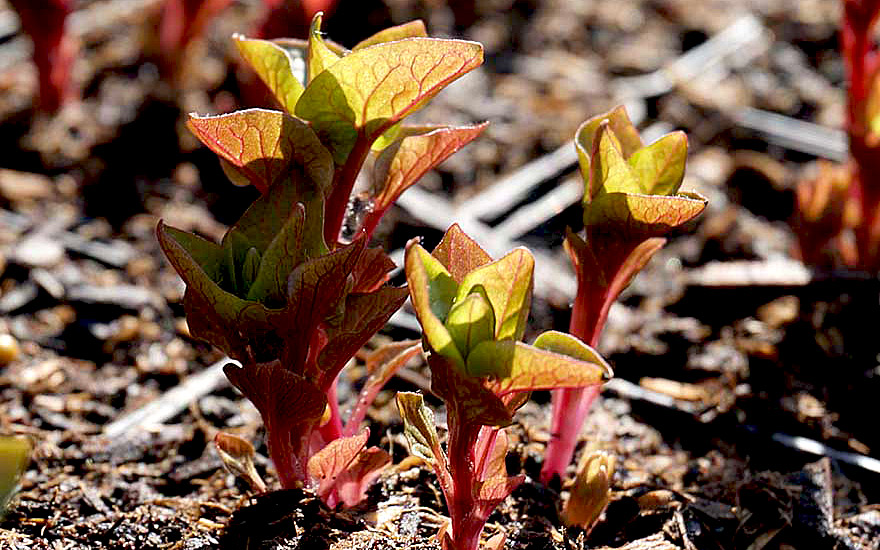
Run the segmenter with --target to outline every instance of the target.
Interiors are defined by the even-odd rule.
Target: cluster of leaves
[[[581,173],[585,183],[583,202],[584,236],[569,230],[565,240],[565,247],[575,268],[578,284],[569,333],[596,347],[612,303],[666,240],[664,236],[699,215],[707,204],[706,198],[694,193],[678,192],[683,179],[687,153],[687,138],[683,132],[672,132],[645,147],[622,106],[589,120],[578,129],[575,140]],[[542,472],[542,480],[546,482],[555,475],[562,476],[571,459],[582,423],[598,393],[598,388],[556,390],[553,395],[552,437],[548,445]]]
[[[422,22],[416,22],[383,31],[348,51],[323,40],[317,15],[307,41],[235,38],[240,51],[276,96],[285,111],[254,109],[207,117],[191,116],[190,129],[222,159],[225,172],[234,182],[254,185],[262,194],[218,244],[159,223],[157,231],[161,248],[187,285],[184,302],[191,333],[216,345],[243,366],[227,365],[226,376],[258,408],[267,430],[270,453],[284,487],[312,485],[326,502],[352,504],[362,497],[365,486],[390,459],[384,451],[366,446],[369,430],[357,431],[362,412],[343,428],[335,394],[336,380],[342,368],[404,302],[408,290],[384,285],[393,264],[382,250],[366,248],[370,231],[397,196],[424,173],[479,133],[483,127],[409,127],[399,122],[423,105],[444,86],[481,63],[483,51],[478,43],[426,38]],[[375,156],[371,217],[350,243],[338,240],[354,182],[369,154]],[[387,358],[394,369],[413,353],[411,344]],[[375,384],[367,384],[364,401],[375,395]],[[389,366],[376,375],[378,381],[387,379]]]
[[[449,434],[445,453],[441,447],[431,415],[418,394],[398,393],[398,406],[405,423],[411,451],[434,466],[450,512],[451,530],[443,536],[444,549],[476,550],[482,529],[491,511],[522,482],[523,476],[508,476],[505,464],[507,441],[502,428],[512,422],[513,413],[527,401],[531,391],[542,389],[597,387],[611,377],[611,369],[592,348],[568,334],[552,331],[541,334],[531,346],[520,342],[526,327],[532,292],[534,259],[526,249],[518,248],[495,262],[455,224],[448,230],[440,244],[430,254],[414,240],[407,244],[405,267],[412,303],[423,330],[423,341],[432,375],[432,391],[445,401]]]
[[[842,52],[848,80],[847,115],[847,131],[849,140],[850,162],[841,167],[823,161],[815,172],[799,182],[797,191],[798,207],[795,220],[801,255],[805,262],[815,265],[827,264],[842,265],[875,273],[880,271],[880,188],[876,174],[880,173],[880,80],[880,53],[873,42],[880,13],[880,0],[844,0],[841,36]]]

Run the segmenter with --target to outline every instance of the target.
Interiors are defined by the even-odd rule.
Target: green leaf
[[[514,392],[550,389],[585,387],[604,383],[612,377],[611,368],[596,352],[570,335],[554,332],[542,334],[543,339],[535,342],[543,347],[532,346],[510,340],[486,341],[477,345],[468,357],[467,368],[471,376],[488,376],[487,386],[497,395],[501,396]],[[568,355],[569,351],[579,355]],[[569,340],[577,341],[577,346]]]
[[[404,432],[411,454],[424,460],[432,466],[441,465],[445,468],[447,461],[446,456],[441,447],[439,437],[436,431],[434,415],[425,405],[421,394],[409,392],[398,392],[396,396],[397,407],[404,422]]]
[[[290,178],[285,178],[269,193],[262,195],[249,207],[238,221],[225,235],[222,243],[224,248],[232,248],[236,250],[236,257],[243,256],[249,247],[254,246],[262,254],[266,254],[278,235],[291,221],[292,216],[298,216],[294,223],[302,225],[300,242],[287,244],[298,244],[302,251],[297,257],[305,259],[316,257],[326,252],[321,225],[323,209],[321,195],[316,191],[305,191],[291,178],[297,174],[292,173]],[[304,215],[295,212],[304,208]]]
[[[7,506],[16,490],[19,479],[29,463],[33,445],[28,438],[13,436],[0,436],[0,517],[4,514]]]
[[[429,254],[413,239],[407,245],[405,257],[405,268],[412,304],[423,330],[424,336],[433,351],[447,357],[463,368],[465,363],[444,323],[454,300],[458,286],[440,262]]]
[[[185,236],[180,243],[177,239],[186,233],[168,228],[161,220],[157,228],[158,240],[163,251],[187,286],[185,304],[188,308],[188,320],[190,330],[194,337],[206,339],[235,358],[241,358],[246,352],[248,337],[242,332],[235,327],[246,309],[260,308],[259,304],[248,302],[222,289],[205,271],[183,245],[192,240]],[[259,311],[251,313],[258,318],[264,313]]]
[[[632,124],[623,106],[619,106],[606,113],[592,118],[583,123],[576,132],[575,141],[581,170],[584,180],[589,180],[591,160],[597,130],[602,123],[607,121],[608,126],[614,134],[621,145],[620,149],[624,157],[628,158],[638,150],[642,148],[642,142],[638,132]]]
[[[652,144],[637,151],[629,157],[628,164],[632,167],[640,181],[640,186],[646,194],[657,195],[672,195],[677,192],[683,180],[687,155],[687,138],[684,132],[679,131],[665,135]]]
[[[233,35],[233,40],[242,56],[251,66],[260,78],[264,82],[286,112],[293,113],[296,104],[305,89],[304,84],[305,78],[297,75],[304,75],[306,62],[297,49],[285,47],[272,41],[257,39],[250,39],[240,35]]]
[[[294,269],[304,260],[303,237],[303,230],[305,214],[305,207],[300,203],[296,203],[288,219],[269,244],[263,253],[259,269],[253,278],[248,290],[247,299],[262,302],[276,308],[280,308],[284,306],[287,294],[287,279]]]
[[[311,122],[318,136],[332,150],[334,161],[343,165],[357,138],[371,143],[393,125],[419,108],[449,83],[482,63],[482,47],[474,42],[425,38],[409,38],[404,40],[384,43],[355,51],[328,67],[311,81],[298,103],[295,112],[300,117]]]
[[[597,129],[596,136],[593,142],[592,163],[590,175],[589,193],[584,194],[584,204],[588,205],[599,197],[611,193],[641,193],[645,191],[640,182],[638,175],[628,163],[623,154],[620,142],[609,128],[607,121],[602,121]]]
[[[308,77],[308,82],[311,83],[315,78],[319,74],[337,62],[342,56],[329,48],[321,35],[322,13],[318,12],[314,17],[311,24],[308,41],[308,61],[307,65]]]
[[[453,224],[446,232],[442,240],[434,250],[432,254],[449,272],[456,283],[460,284],[468,273],[491,262],[491,258],[476,242],[463,232],[458,224]]]
[[[307,123],[281,112],[261,109],[250,109],[222,115],[201,117],[191,114],[187,125],[199,139],[228,163],[228,168],[240,172],[241,176],[265,194],[270,186],[290,173],[290,164],[298,165],[316,189],[325,190],[329,188],[334,170],[332,158]]]
[[[468,273],[463,279],[456,296],[456,301],[463,300],[478,284],[484,288],[495,315],[495,339],[500,340],[506,339],[519,340],[524,333],[530,308],[533,283],[534,259],[526,248],[517,248],[498,260],[482,266]]]
[[[480,342],[493,339],[495,328],[495,314],[483,287],[477,285],[470,294],[463,299],[458,301],[452,306],[445,324],[458,349],[465,358],[469,351]]]
[[[385,29],[374,34],[358,43],[351,51],[355,51],[379,44],[408,38],[419,37],[427,37],[427,32],[423,20],[415,20],[410,22]]]

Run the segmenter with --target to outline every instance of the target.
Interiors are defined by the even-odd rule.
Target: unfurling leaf
[[[369,429],[365,428],[361,433],[348,437],[342,437],[332,441],[310,458],[308,462],[308,468],[309,474],[318,484],[316,491],[319,496],[326,501],[327,497],[334,488],[338,476],[344,472],[354,461],[357,456],[364,448],[369,437]]]
[[[577,475],[572,485],[569,498],[565,505],[562,516],[567,526],[577,525],[589,532],[593,527],[610,500],[610,490],[616,462],[614,455],[601,451],[586,453],[582,456],[578,469]]]
[[[463,232],[458,224],[453,224],[446,232],[441,241],[431,254],[435,258],[446,268],[456,283],[460,284],[467,274],[491,262],[491,258],[476,242]]]
[[[445,325],[458,349],[464,357],[478,344],[484,341],[493,339],[495,331],[495,314],[482,286],[475,286],[470,294],[455,303],[451,309]]]
[[[241,35],[233,35],[233,40],[242,56],[251,66],[273,94],[280,105],[288,114],[293,113],[298,100],[305,88],[305,73],[306,61],[298,49],[285,46],[275,41],[256,39],[249,39]]]
[[[428,253],[413,239],[407,245],[405,260],[405,266],[412,304],[423,330],[423,335],[433,350],[440,354],[448,357],[463,368],[465,362],[444,323],[452,306],[458,286],[440,262]]]
[[[404,431],[409,447],[410,453],[424,460],[429,464],[446,464],[446,456],[441,447],[435,426],[434,414],[424,404],[422,394],[409,392],[398,392],[396,398],[398,409],[404,422]]]
[[[308,41],[308,59],[307,66],[308,82],[310,83],[314,80],[316,76],[335,63],[343,56],[338,53],[334,52],[325,42],[321,34],[322,13],[317,13],[312,20]]]
[[[484,265],[468,273],[463,279],[458,289],[456,300],[463,300],[477,284],[483,288],[494,311],[495,321],[494,337],[498,340],[508,339],[519,340],[523,336],[530,308],[533,285],[534,257],[524,248],[518,248],[496,261]]]
[[[214,439],[214,444],[226,470],[234,476],[244,479],[254,492],[265,492],[267,487],[257,472],[254,463],[255,450],[252,444],[244,439],[232,434],[218,432]]]

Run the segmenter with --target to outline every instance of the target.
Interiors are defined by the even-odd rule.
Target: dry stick
[[[228,358],[224,358],[204,370],[188,377],[181,383],[145,405],[122,416],[104,427],[103,435],[111,439],[130,433],[134,430],[148,428],[160,425],[183,411],[194,401],[228,384],[223,368],[227,363],[239,364]]]
[[[798,436],[792,436],[782,433],[776,432],[769,435],[770,439],[786,447],[802,452],[819,456],[824,456],[880,474],[880,460],[857,453],[837,450],[825,444],[809,438]],[[614,378],[604,386],[622,397],[632,400],[642,400],[661,407],[678,410],[690,414],[695,414],[700,410],[695,404],[678,400],[666,394],[651,390],[622,379]],[[745,426],[749,431],[758,435],[764,435],[755,426]]]

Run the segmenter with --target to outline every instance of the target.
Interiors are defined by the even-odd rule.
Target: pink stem
[[[332,190],[327,198],[325,210],[324,239],[331,251],[338,246],[339,235],[343,225],[351,194],[358,175],[370,149],[370,141],[359,135],[352,150],[342,167],[338,168],[334,178]]]
[[[447,539],[444,539],[444,550],[474,550],[478,548],[480,535],[486,519],[477,514],[475,458],[474,454],[481,426],[462,423],[463,415],[452,406],[448,411],[448,421],[449,429],[448,448],[449,471],[452,481],[451,491],[444,491],[450,514],[452,530],[451,547]]]

